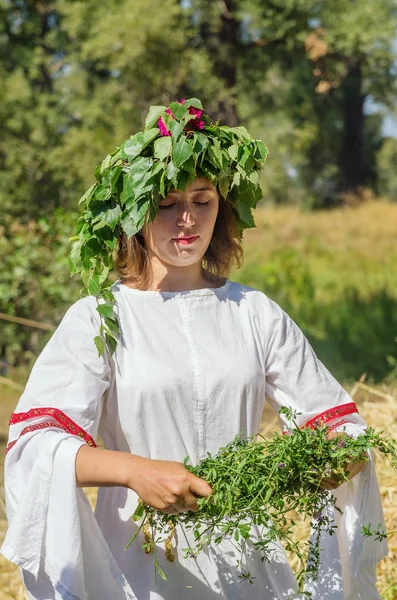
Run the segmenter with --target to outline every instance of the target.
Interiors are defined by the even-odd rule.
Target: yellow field
[[[329,211],[313,212],[303,212],[296,207],[264,208],[258,209],[255,214],[256,228],[244,231],[245,262],[254,260],[263,261],[275,250],[282,248],[293,248],[301,251],[310,263],[319,289],[329,294],[338,292],[348,284],[358,288],[364,293],[370,293],[384,285],[389,286],[397,298],[397,203],[378,201],[372,201],[355,208],[340,208]]]

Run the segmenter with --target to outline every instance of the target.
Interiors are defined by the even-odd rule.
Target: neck
[[[151,286],[147,289],[161,291],[179,291],[199,289],[207,287],[216,287],[220,285],[219,278],[206,271],[202,268],[201,261],[195,264],[184,267],[176,267],[164,264],[156,257],[152,257],[150,262],[153,276]]]

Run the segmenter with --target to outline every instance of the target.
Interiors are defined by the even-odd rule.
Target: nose
[[[182,226],[191,225],[195,223],[195,218],[192,206],[187,203],[182,202],[180,207],[178,209],[177,218],[177,222],[178,226]]]

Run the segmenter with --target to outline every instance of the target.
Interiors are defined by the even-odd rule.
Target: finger
[[[185,513],[189,511],[189,508],[185,505],[184,501],[181,500],[179,501],[173,505],[173,508],[177,510],[179,514],[180,513]]]
[[[180,510],[179,512],[176,508],[173,507],[169,507],[171,508],[163,509],[164,510],[157,509],[164,513],[170,515],[176,515],[180,514]]]
[[[197,503],[197,497],[190,493],[187,493],[185,497],[183,503],[187,509],[195,512],[199,510]]]
[[[190,482],[190,491],[199,496],[205,497],[209,496],[212,492],[213,491],[211,487],[204,480],[193,475],[192,474],[192,478]]]
[[[322,487],[327,490],[330,490],[338,488],[340,484],[337,480],[330,478],[326,478],[328,479],[323,479],[321,482],[321,487]]]

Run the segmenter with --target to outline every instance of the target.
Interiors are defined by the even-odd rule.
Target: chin
[[[161,259],[164,264],[175,267],[186,267],[191,266],[197,263],[197,262],[201,262],[203,255],[195,253],[190,253],[184,257],[165,257]]]

